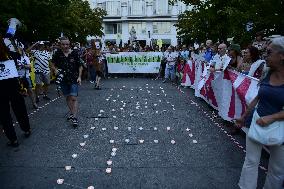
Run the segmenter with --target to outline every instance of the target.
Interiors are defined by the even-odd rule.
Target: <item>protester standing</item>
[[[261,32],[257,32],[256,35],[255,39],[252,44],[252,46],[256,47],[259,51],[261,58],[262,56],[262,55],[265,50],[266,46],[266,42],[263,38],[263,32],[259,31]]]
[[[61,49],[57,50],[53,56],[52,61],[52,67],[59,76],[62,77],[59,85],[60,85],[63,94],[66,98],[67,105],[70,111],[70,115],[68,116],[67,120],[71,120],[73,127],[77,127],[78,125],[77,112],[78,114],[78,102],[77,98],[78,94],[78,85],[81,85],[81,77],[83,68],[82,61],[81,61],[79,56],[78,51],[74,50],[71,49],[69,40],[67,37],[63,37],[60,39]]]
[[[95,68],[96,74],[95,86],[94,89],[99,90],[101,90],[101,79],[103,76],[103,63],[102,54],[100,50],[101,49],[95,49],[94,52],[95,52],[94,55],[94,61],[93,63]]]
[[[27,56],[23,49],[20,49],[20,53],[21,55],[19,59],[17,60],[18,72],[19,77],[21,85],[22,83],[23,85],[23,87],[27,89],[27,92],[30,98],[34,109],[38,109],[38,108],[33,90],[33,87],[31,79],[30,74],[31,65],[29,57],[27,57]]]
[[[43,87],[43,99],[46,100],[52,100],[47,96],[48,90],[48,88],[50,84],[50,73],[49,62],[51,58],[51,54],[50,53],[45,47],[45,45],[43,41],[39,41],[41,42],[37,42],[31,46],[27,49],[27,52],[31,52],[35,60],[34,66],[35,70],[35,77],[36,89],[35,87],[36,101],[38,104],[39,100],[39,96],[42,90],[42,83],[44,84]]]
[[[90,79],[90,83],[94,84],[96,79],[96,71],[94,65],[94,52],[91,46],[88,46],[84,55],[83,56],[84,59],[87,65],[87,68],[89,73]]]
[[[269,127],[269,125],[277,121],[284,121],[284,50],[284,37],[279,37],[271,40],[267,48],[266,63],[270,69],[260,82],[259,92],[255,99],[251,102],[246,111],[239,120],[237,118],[237,124],[244,125],[244,121],[247,115],[257,106],[254,113],[254,117],[258,114],[260,118],[255,121],[258,127]],[[246,142],[246,155],[240,178],[239,185],[240,189],[256,189],[257,187],[258,168],[263,145],[262,144],[251,139],[247,135]],[[263,189],[280,189],[283,187],[284,173],[284,145],[276,146],[269,146],[270,156],[266,179]]]
[[[209,63],[211,59],[212,59],[214,55],[212,50],[213,42],[212,40],[207,40],[206,43],[206,48],[204,54],[204,58],[207,63]]]
[[[190,52],[187,48],[185,44],[184,46],[183,44],[182,49],[180,52],[180,55],[183,59],[184,60],[186,61],[189,60],[190,56]]]
[[[173,50],[171,46],[169,46],[168,49],[167,53],[166,53],[164,58],[165,58],[166,63],[165,74],[165,78],[163,82],[164,84],[167,80],[171,79],[172,82],[175,78],[175,67],[178,56],[177,54],[173,52]]]
[[[239,44],[231,44],[228,49],[229,50],[228,54],[231,59],[230,65],[229,65],[230,67],[239,71],[240,70],[243,63],[243,60],[241,56],[241,48]]]
[[[10,111],[10,104],[15,115],[19,123],[20,127],[24,132],[26,137],[29,137],[31,133],[30,125],[25,103],[23,96],[19,93],[20,89],[18,78],[18,74],[16,66],[16,62],[8,55],[9,53],[8,49],[5,45],[1,36],[0,45],[0,87],[2,90],[0,94],[0,102],[1,106],[0,111],[0,123],[3,127],[5,134],[9,140],[8,146],[16,147],[19,145],[13,123]]]
[[[252,77],[254,77],[258,79],[260,78],[265,67],[265,60],[260,59],[260,55],[259,51],[256,47],[252,46],[249,46],[244,52],[244,62],[241,68],[242,73]]]
[[[230,62],[231,58],[226,54],[227,48],[226,44],[223,43],[218,46],[218,54],[214,55],[214,56],[210,62],[209,61],[210,66],[210,70],[211,72],[218,71],[224,71],[226,69]]]

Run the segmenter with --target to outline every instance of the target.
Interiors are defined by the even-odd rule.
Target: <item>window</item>
[[[105,34],[113,34],[122,33],[121,23],[106,23],[105,26]]]
[[[132,15],[144,15],[145,13],[145,4],[144,0],[133,0],[129,1],[129,14]]]
[[[171,32],[171,22],[153,22],[153,33],[156,34],[170,34]]]
[[[129,22],[129,33],[132,27],[133,26],[136,32],[136,34],[146,34],[146,22],[136,22],[138,23],[133,22]]]
[[[111,0],[113,1],[106,1],[104,6],[108,16],[118,16],[122,15],[120,13],[121,8],[120,1],[116,0]]]
[[[166,3],[165,0],[153,0],[153,4],[154,14],[159,15],[164,15],[168,14],[169,10],[168,9],[168,0]]]

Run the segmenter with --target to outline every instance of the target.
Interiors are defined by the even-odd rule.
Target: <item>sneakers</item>
[[[71,113],[68,118],[67,116],[67,121],[71,121],[74,117],[73,113],[72,115]]]
[[[94,89],[97,90],[101,90],[102,88],[98,86],[95,86]]]
[[[165,79],[164,78],[163,83],[166,83],[167,81],[167,79]]]
[[[72,124],[74,128],[78,127],[78,122],[77,118],[73,118],[72,120]]]
[[[73,116],[75,115],[71,114],[70,114],[68,118],[67,116],[67,121],[71,121],[72,125],[74,128],[78,127],[78,119]]]

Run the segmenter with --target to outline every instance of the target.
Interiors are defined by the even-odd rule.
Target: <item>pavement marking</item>
[[[189,96],[187,93],[186,95],[191,102],[192,105],[196,105],[196,107],[197,107],[202,111],[203,111],[205,115],[207,115],[208,119],[209,117],[211,121],[219,128],[220,128],[220,130],[224,132],[235,145],[238,148],[243,152],[246,153],[245,147],[241,145],[240,144],[237,140],[238,139],[236,139],[227,133],[227,132],[224,128],[225,126],[220,124],[216,122],[214,118],[215,118],[219,117],[216,115],[212,116],[214,112],[210,115],[209,113],[204,110],[202,110],[201,106],[198,105],[198,103],[194,102]],[[259,168],[264,171],[265,171],[265,174],[268,170],[268,169],[261,165],[259,165]],[[180,87],[177,87],[177,88],[181,93],[185,93],[186,92],[182,91]]]
[[[107,140],[109,144],[111,144],[112,145],[112,149],[110,153],[110,156],[106,161],[105,173],[110,176],[112,172],[113,158],[118,155],[117,154],[117,148],[114,148],[113,145],[122,145],[126,143],[128,145],[130,145],[130,139],[126,138],[127,139],[123,139],[124,143],[119,143],[112,139],[111,140]],[[209,113],[205,111],[203,113],[218,127],[222,130],[223,130],[226,135],[233,141],[235,142],[240,149],[243,149],[243,145],[242,147],[232,136],[227,134],[227,131],[224,130],[221,125],[216,122],[212,119],[217,117],[216,115],[212,116],[211,117]],[[199,142],[195,139],[191,139],[193,136],[193,134],[188,132],[192,132],[190,128],[185,128],[187,129],[182,129],[181,131],[187,135],[189,136],[188,141],[189,141],[194,144],[196,144]],[[78,154],[74,154],[72,155],[73,159],[78,159],[83,152],[87,151],[91,153],[90,151],[84,148],[87,141],[82,142],[84,143],[79,143],[82,148]],[[64,182],[64,178],[63,180],[61,184],[62,184],[76,188],[84,188],[79,186],[74,185]],[[107,130],[107,128],[95,129],[97,128],[93,126],[89,131],[91,130],[95,130],[99,132],[102,132]],[[152,130],[157,131],[158,129],[157,127],[153,127],[150,129],[140,127],[136,130]],[[172,108],[172,112],[176,111],[175,106],[175,105],[170,103],[169,101],[164,101]],[[166,131],[171,132],[175,132],[179,130],[174,130],[170,127],[166,127]],[[66,165],[64,170],[68,171],[72,169],[72,165]],[[145,140],[140,138],[137,143],[141,145],[144,144]],[[195,102],[191,100],[191,104],[194,105],[200,109],[202,108]],[[171,139],[169,143],[173,145],[177,144],[175,140]],[[161,142],[157,139],[152,140],[155,144],[159,144]],[[85,134],[87,135],[83,135],[84,139],[88,140],[90,139],[89,135]],[[134,112],[131,112],[133,113],[130,113],[129,117],[135,116]],[[103,120],[101,118],[95,118],[95,121]],[[114,126],[113,129],[118,131],[118,127]],[[93,186],[89,186],[88,189],[92,189],[95,187]],[[106,99],[108,102],[112,95],[111,95]],[[112,109],[110,112],[114,113],[116,109]],[[100,113],[105,113],[105,111],[100,109]],[[134,107],[135,107],[135,102],[131,102],[134,103],[132,107],[135,111]],[[112,118],[117,118],[117,116],[113,114]],[[130,127],[128,127],[128,131],[130,131],[133,129]],[[136,110],[139,103],[137,101],[136,106]],[[148,140],[149,144],[154,144],[149,140]],[[159,88],[162,89],[162,93],[164,93],[164,91],[162,87]],[[164,110],[161,112],[167,112],[168,110]],[[117,102],[113,99],[113,103]],[[160,104],[163,100],[159,100]],[[181,93],[184,93],[180,88]],[[154,111],[159,112],[158,110],[152,110]],[[154,104],[154,107],[158,105]],[[160,96],[159,92],[157,95]],[[140,114],[137,113],[138,117]],[[140,107],[141,106],[139,106],[138,111]],[[184,130],[187,132],[182,131]],[[120,102],[123,103],[123,101]],[[170,112],[170,107],[169,109]],[[163,130],[162,128],[161,131]],[[75,172],[77,171],[76,169]]]
[[[40,111],[39,110],[44,108],[51,104],[53,102],[54,102],[60,98],[62,97],[60,96],[61,97],[57,97],[51,100],[43,105],[39,107],[37,107],[39,108],[35,110],[28,114],[28,117],[30,117],[36,113]],[[15,123],[18,124],[18,122]]]
[[[106,174],[109,175],[113,172],[111,167],[113,164],[113,159],[117,154],[117,148],[112,147],[112,149],[110,153],[110,156],[106,162],[107,167],[105,169]],[[72,156],[73,159],[78,159],[83,152],[84,151],[90,151],[84,148],[87,142],[88,141],[85,141],[78,144],[82,147],[82,150],[78,153],[74,153]],[[149,130],[158,131],[158,127],[154,127],[151,129],[146,129],[140,126],[137,130],[141,131],[145,130]],[[193,137],[193,133],[189,133],[189,139],[188,141],[190,141],[195,144],[197,144],[197,140],[189,140]],[[116,141],[112,139],[107,141],[109,142],[108,143],[112,145],[119,145],[119,143],[116,143]],[[169,101],[165,101],[170,106],[169,111],[171,107],[173,112],[174,110],[175,112],[175,105],[170,103]],[[60,184],[64,184],[76,188],[84,188],[79,186],[78,186],[63,182]],[[168,126],[167,128],[166,126],[166,131],[170,132],[176,132],[179,130],[175,130]],[[137,143],[141,145],[145,143],[145,139],[139,139]],[[70,165],[66,165],[65,168],[66,171],[70,171],[73,167]],[[181,132],[186,134],[187,136],[187,132],[191,131],[191,128],[187,128],[183,130],[187,131],[185,132],[184,133],[182,128]],[[128,146],[131,140],[127,138],[123,140]],[[90,138],[88,134],[86,134],[82,136],[84,139],[89,140]],[[136,109],[138,109],[139,111],[140,105],[140,101],[136,102]],[[175,145],[177,144],[175,140],[171,139],[169,143],[173,144],[171,145]],[[158,144],[161,142],[157,139],[153,139],[154,144]],[[114,108],[109,111],[112,115],[113,114],[116,112]],[[107,130],[107,128],[101,128],[101,132]],[[103,120],[101,118],[100,116],[100,118],[96,118],[95,121]],[[118,131],[118,127],[114,126],[113,129]],[[130,113],[129,117],[133,117],[134,113]],[[99,111],[101,113],[105,113],[104,109]],[[133,129],[130,127],[128,127],[128,131],[130,131]],[[91,127],[91,130],[93,130],[97,127],[92,126],[94,127]],[[90,189],[94,188],[93,186],[89,186],[88,189]],[[112,118],[117,118],[117,116],[113,115]],[[108,102],[112,95],[110,95],[110,96],[107,100]],[[160,112],[166,112],[169,110],[164,110]],[[157,110],[152,110],[158,113],[159,111]],[[149,144],[153,143],[149,140],[148,139]],[[162,87],[159,88],[163,90],[162,92],[164,93],[164,91]],[[113,99],[113,103],[117,102]],[[160,104],[163,100],[159,100]],[[154,103],[154,107],[158,106]],[[131,107],[134,109],[135,105]],[[88,131],[90,132],[90,128]],[[123,145],[123,143],[120,144],[121,145]],[[147,99],[144,100],[147,101]],[[146,105],[145,108],[147,108]]]

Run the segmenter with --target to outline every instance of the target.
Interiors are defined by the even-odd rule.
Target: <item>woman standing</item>
[[[96,72],[95,68],[93,64],[94,60],[94,54],[93,50],[91,46],[88,46],[84,55],[83,56],[83,57],[87,64],[87,68],[89,73],[90,79],[90,83],[95,83],[96,77]]]
[[[1,35],[0,38],[0,87],[2,90],[0,94],[0,102],[1,106],[0,111],[0,123],[3,127],[5,134],[9,140],[8,146],[16,147],[19,145],[10,112],[10,102],[12,108],[21,128],[25,133],[25,137],[29,137],[31,133],[29,120],[24,99],[20,92],[20,88],[18,78],[18,73],[16,67],[15,61],[9,58],[8,54],[8,50],[3,41]]]
[[[228,49],[229,50],[228,54],[231,59],[231,61],[229,65],[232,68],[238,70],[240,70],[241,66],[242,66],[243,62],[241,55],[241,49],[240,45],[236,44],[231,44]]]
[[[257,105],[256,112],[260,118],[255,121],[260,127],[266,127],[276,121],[284,121],[284,50],[284,37],[279,37],[271,40],[267,48],[267,52],[266,56],[267,65],[270,69],[268,72],[260,82],[259,92],[255,99],[251,102],[243,116],[236,120],[238,124],[243,125],[245,118]],[[246,154],[245,161],[243,166],[239,183],[239,187],[242,189],[256,189],[257,187],[258,168],[261,155],[261,152],[263,145],[247,137],[246,140]],[[279,146],[270,146],[270,159],[264,189],[279,189],[283,187],[284,173],[284,144]]]
[[[94,58],[94,65],[96,72],[96,76],[95,85],[94,89],[99,90],[101,90],[101,86],[100,82],[102,77],[103,77],[103,66],[102,55],[100,49],[95,49]]]
[[[261,77],[263,70],[265,66],[265,61],[260,59],[259,51],[256,47],[252,46],[250,47],[248,47],[244,52],[244,62],[241,69],[243,74],[245,74],[249,76],[254,77],[258,79]]]

